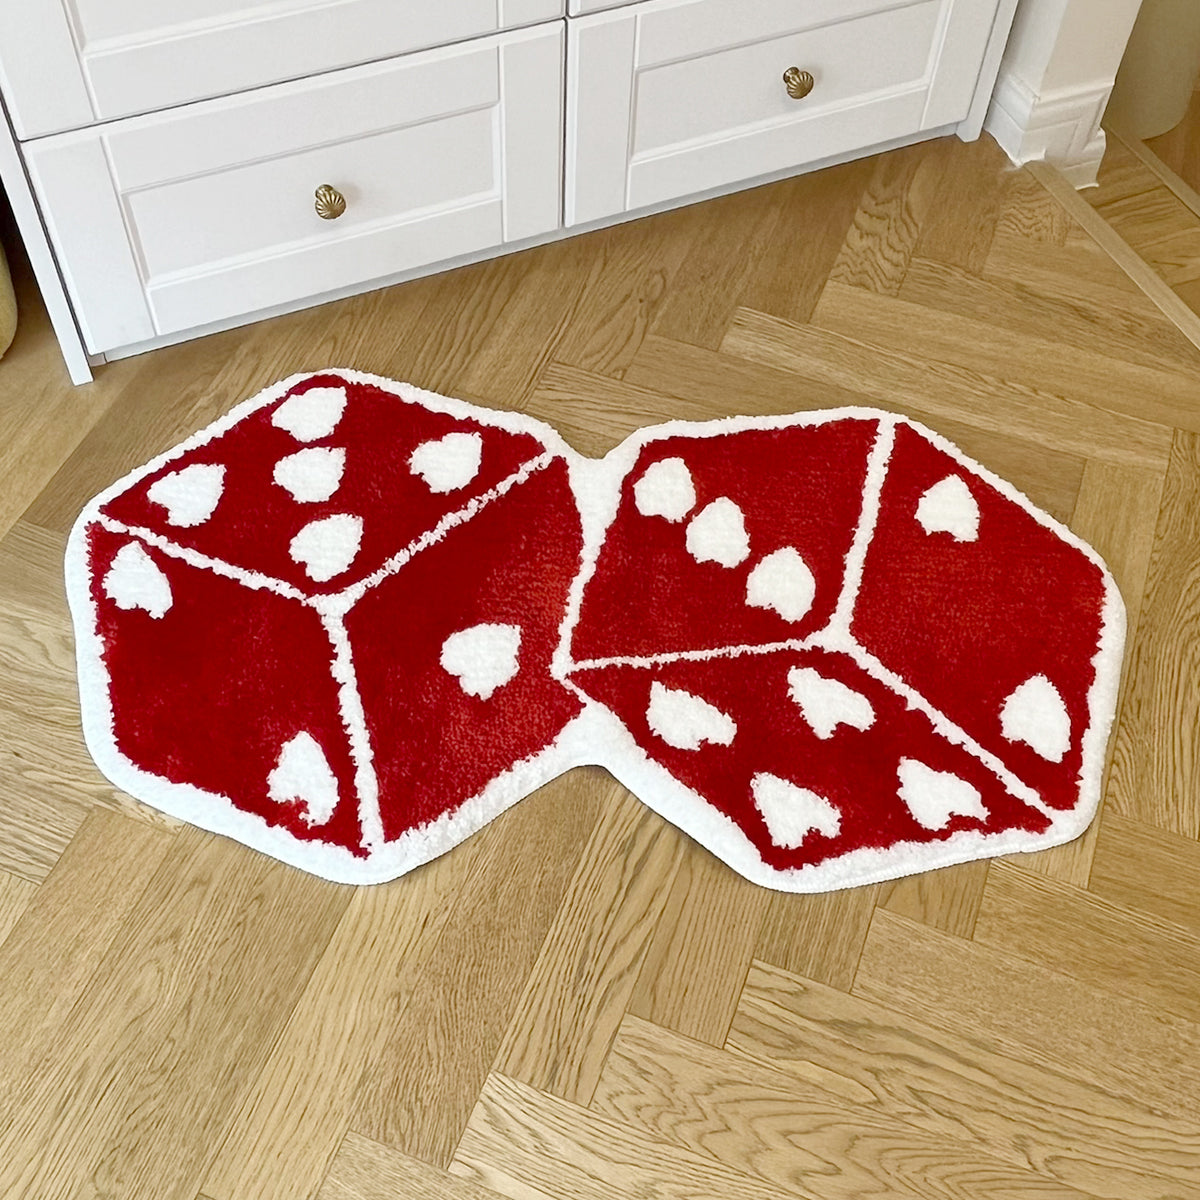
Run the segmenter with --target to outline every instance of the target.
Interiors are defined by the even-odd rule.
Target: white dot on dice
[[[685,462],[678,457],[661,460],[650,465],[634,485],[634,501],[638,512],[645,516],[658,516],[672,522],[680,521],[692,510],[697,500],[692,476]]]
[[[731,568],[743,562],[751,552],[741,509],[731,500],[723,497],[712,502],[699,512],[687,526],[686,545],[689,552],[698,562],[714,562],[724,567]]]
[[[337,514],[308,523],[294,536],[289,547],[290,556],[305,569],[310,578],[317,582],[326,582],[345,571],[356,557],[361,543],[363,524],[361,517],[348,514]]]
[[[1002,730],[1007,740],[1024,742],[1043,758],[1055,762],[1061,762],[1071,745],[1071,722],[1066,706],[1060,694],[1046,676],[1037,674],[1018,686],[1005,701],[1001,711]]]
[[[208,520],[216,509],[224,488],[225,466],[216,464],[194,464],[159,478],[148,490],[147,498],[164,508],[168,523],[185,528],[197,526]]]
[[[482,440],[480,434],[456,432],[422,444],[413,451],[409,460],[409,467],[413,474],[422,479],[432,492],[442,494],[461,489],[474,480],[480,469],[482,454]]]
[[[960,815],[986,821],[987,813],[978,790],[968,782],[949,772],[939,772],[916,760],[902,759],[899,766],[900,797],[918,823],[930,830],[943,829],[953,816]]]
[[[307,503],[322,502],[329,499],[339,488],[344,471],[346,452],[344,448],[308,447],[282,458],[274,465],[273,481],[289,492],[296,501]]]
[[[764,557],[751,571],[747,581],[747,602],[750,606],[773,610],[786,620],[793,622],[801,620],[809,611],[815,597],[815,579],[801,555],[793,548],[784,548]]]
[[[159,620],[172,607],[173,595],[167,578],[139,542],[129,542],[117,552],[103,581],[104,592],[122,610],[140,609]]]
[[[816,831],[828,838],[836,837],[840,829],[840,813],[830,802],[816,793],[769,773],[758,773],[751,780],[752,795],[773,842],[782,848],[796,850],[810,833]]]
[[[736,725],[730,717],[706,701],[684,690],[670,688],[655,681],[651,688],[647,719],[651,731],[668,744],[678,749],[697,750],[705,743],[729,746],[736,734]]]
[[[268,796],[278,804],[298,803],[302,806],[301,815],[309,826],[323,825],[331,819],[338,802],[338,788],[337,781],[320,746],[310,734],[302,731],[283,745],[276,766],[268,776]]]
[[[968,542],[978,540],[980,514],[977,502],[967,484],[958,476],[947,476],[924,493],[919,500],[915,516],[927,534],[948,533],[957,541]]]
[[[450,635],[441,647],[440,662],[445,671],[456,678],[465,693],[487,701],[500,688],[516,677],[520,666],[521,629],[516,624],[482,623]]]
[[[347,402],[346,391],[342,388],[316,387],[288,398],[277,408],[272,416],[272,423],[292,435],[296,440],[304,442],[315,441],[331,435],[342,418]]]
[[[811,668],[794,668],[788,673],[789,695],[800,709],[801,714],[818,738],[828,740],[840,725],[848,725],[859,731],[864,731],[873,725],[875,718],[873,707],[867,698],[839,681],[826,678]]]

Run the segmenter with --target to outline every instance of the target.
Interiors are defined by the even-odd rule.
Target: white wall
[[[1020,0],[985,127],[1016,163],[1045,158],[1061,168],[1077,187],[1092,184],[1106,145],[1100,123],[1141,0]]]

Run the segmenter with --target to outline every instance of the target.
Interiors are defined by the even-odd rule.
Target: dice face
[[[698,660],[678,659],[647,667],[618,665],[581,670],[573,677],[582,689],[615,713],[639,747],[674,779],[740,829],[753,849],[753,863],[781,873],[854,857],[853,868],[952,862],[956,850],[977,846],[984,835],[1042,833],[1051,825],[1047,816],[1018,797],[979,760],[937,730],[931,720],[844,655],[815,649],[804,651],[780,650]]]
[[[683,435],[656,439],[642,449],[622,483],[618,507],[586,588],[571,650],[577,661],[653,655],[739,644],[769,643],[805,637],[829,622],[841,587],[844,563],[859,517],[869,454],[877,433],[877,420],[851,419],[749,430],[736,437]]]
[[[567,592],[578,569],[581,543],[564,462],[557,460],[364,595],[346,617],[346,628],[355,651],[358,683],[375,755],[384,837],[389,841],[440,816],[447,796],[474,796],[491,780],[541,751],[583,707],[577,697],[551,676],[550,666],[563,618]],[[512,528],[524,535],[514,545]]]
[[[329,843],[354,854],[363,843],[349,742],[342,723],[337,686],[330,671],[330,640],[319,616],[311,607],[193,565],[123,533],[113,532],[96,523],[87,528],[87,552],[92,571],[90,588],[111,707],[113,740],[123,756],[149,777],[237,799],[241,813],[303,841]],[[284,747],[302,735],[318,748],[325,767],[309,773],[320,787],[290,789],[271,780]]]
[[[1101,568],[982,478],[966,473],[955,459],[908,427],[899,427],[880,499],[878,522],[868,550],[850,631],[856,641],[954,721],[984,748],[1000,757],[1054,809],[1068,809],[1077,804],[1090,690],[1097,676],[1092,661],[1100,645],[1106,582]]]
[[[94,755],[112,780],[164,809],[336,880],[367,881],[393,877],[448,849],[523,794],[496,783],[514,772],[528,791],[561,771],[558,738],[583,705],[550,671],[571,584],[579,571],[582,536],[562,445],[551,431],[528,418],[483,410],[349,372],[312,376],[273,388],[88,507],[73,534],[67,567],[79,645],[85,728]]]
[[[972,858],[1055,844],[1082,833],[1095,810],[1120,666],[1124,610],[1114,583],[1094,553],[1018,494],[928,430],[900,418],[856,409],[780,420],[733,419],[701,427],[641,431],[622,452],[628,467],[585,567],[564,677],[609,713],[610,769],[653,806],[753,879],[781,889],[803,891],[877,880]]]
[[[546,452],[545,444],[528,431],[485,424],[463,404],[460,414],[397,401],[396,395],[375,383],[346,375],[320,374],[296,382],[278,400],[249,412],[187,455],[163,464],[104,505],[101,513],[132,528],[145,529],[195,553],[283,582],[307,595],[338,592],[365,579],[438,526],[439,521],[481,497]]]

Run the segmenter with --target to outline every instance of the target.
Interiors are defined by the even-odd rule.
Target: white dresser
[[[25,174],[77,327],[93,360],[135,351],[910,141],[951,132],[977,137],[1016,0],[446,0],[23,0],[0,6],[0,83],[13,133],[5,180],[20,189]]]

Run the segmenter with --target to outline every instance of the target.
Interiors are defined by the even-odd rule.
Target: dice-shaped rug
[[[867,408],[642,429],[599,461],[576,455],[548,425],[352,371],[332,370],[282,381],[102,493],[76,521],[65,564],[76,637],[84,734],[94,758],[112,783],[149,804],[333,880],[364,883],[392,879],[446,851],[536,788],[577,764],[601,764],[650,806],[750,879],[781,890],[810,891],[861,884],[976,858],[1058,844],[1082,833],[1096,811],[1125,635],[1123,602],[1097,554],[1006,484],[921,425]]]

